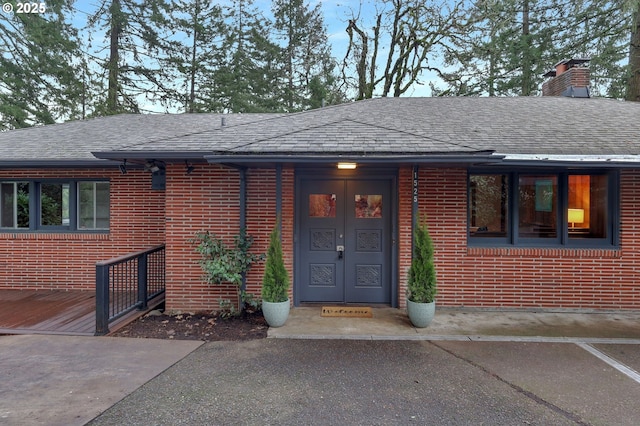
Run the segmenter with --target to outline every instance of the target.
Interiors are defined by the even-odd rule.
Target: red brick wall
[[[0,233],[0,288],[95,290],[95,263],[149,247],[164,242],[164,191],[151,191],[151,176],[141,171],[130,170],[125,176],[116,169],[73,170],[68,169],[26,169],[22,170],[0,170],[0,179],[87,178],[110,179],[110,232],[106,234],[86,234],[62,232],[48,233]]]
[[[237,170],[219,165],[198,165],[191,175],[184,174],[184,164],[167,166],[167,309],[171,311],[209,311],[218,309],[220,299],[236,301],[235,287],[224,285],[208,285],[203,280],[203,273],[198,263],[200,257],[195,251],[195,244],[191,241],[198,232],[208,231],[220,237],[229,244],[233,244],[233,237],[240,232],[240,208],[239,204],[240,174]],[[270,234],[275,224],[276,202],[276,169],[249,169],[247,173],[247,233],[254,237],[253,253],[266,253]],[[293,242],[293,194],[294,178],[292,169],[284,169],[282,178],[283,248],[287,268],[292,276]],[[253,266],[247,277],[247,291],[259,297],[261,280],[264,269],[264,261]]]
[[[208,230],[223,237],[230,243],[239,230],[239,171],[216,165],[198,165],[192,175],[186,175],[183,163],[167,167],[167,191],[152,191],[150,174],[131,169],[125,176],[112,169],[78,171],[63,169],[0,171],[0,178],[15,179],[54,178],[109,178],[111,183],[111,231],[107,234],[50,233],[0,233],[0,288],[53,289],[94,289],[96,262],[161,243],[167,239],[167,309],[174,311],[217,310],[219,300],[235,298],[235,289],[228,286],[208,286],[203,280],[193,239],[196,233]],[[621,250],[502,248],[468,247],[466,243],[467,187],[465,169],[421,168],[419,210],[426,214],[435,245],[439,284],[438,303],[443,306],[596,308],[601,309],[640,309],[638,254],[640,247],[640,171],[623,171],[621,177]],[[247,172],[247,232],[255,237],[253,252],[266,253],[269,235],[275,223],[275,169],[252,169]],[[409,166],[399,170],[399,299],[401,306],[405,305],[406,274],[410,263],[411,241],[411,201],[412,175]],[[283,171],[283,246],[287,267],[293,279],[294,170],[286,167]],[[264,262],[259,262],[248,275],[248,291],[259,295]]]
[[[572,86],[578,88],[589,87],[590,83],[590,69],[586,67],[573,67],[559,75],[543,83],[542,88],[542,96],[560,96],[565,89]]]
[[[466,246],[466,170],[424,169],[420,171],[420,211],[427,213],[429,228],[435,244],[439,287],[438,304],[444,306],[503,307],[529,308],[542,307],[605,309],[640,309],[640,295],[637,283],[640,277],[637,265],[640,242],[640,220],[636,213],[640,208],[640,172],[623,171],[621,181],[621,250],[545,248],[476,248]],[[409,242],[400,242],[400,299],[403,306],[408,264],[406,258],[410,245],[410,238],[401,222],[400,238]],[[401,216],[410,214],[410,204],[403,201],[411,198],[411,171],[402,169],[400,173],[400,204]]]

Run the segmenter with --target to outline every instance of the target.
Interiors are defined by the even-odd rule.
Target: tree
[[[464,0],[449,1],[445,0],[384,0],[375,14],[375,22],[371,33],[362,27],[359,16],[353,16],[348,23],[349,46],[343,62],[342,73],[344,81],[356,90],[356,99],[370,98],[375,95],[396,97],[405,93],[421,82],[420,78],[426,70],[441,74],[442,70],[436,65],[443,54],[451,50],[456,50],[459,43],[463,41],[469,24],[467,6]],[[349,75],[355,75],[355,80]]]
[[[594,94],[620,97],[624,83],[625,68],[624,63],[630,26],[630,17],[619,2],[604,0],[484,0],[476,3],[472,13],[476,17],[469,44],[462,51],[450,52],[446,59],[446,64],[453,69],[444,75],[445,88],[436,88],[436,94],[442,95],[459,94],[470,95],[509,96],[518,95],[525,96],[538,94],[543,80],[543,74],[561,59],[584,57],[591,59],[592,86]]]
[[[172,78],[161,65],[160,57],[166,57],[168,46],[168,22],[169,4],[164,0],[103,0],[95,14],[89,19],[90,28],[98,26],[106,31],[108,43],[103,51],[108,49],[108,57],[101,59],[102,67],[106,74],[107,88],[107,97],[94,107],[97,115],[125,112],[143,112],[147,103],[151,104],[158,103],[166,108],[171,89],[168,83]],[[89,47],[92,42],[93,36],[89,40]]]
[[[224,17],[228,29],[221,46],[225,55],[218,68],[213,74],[205,93],[208,110],[222,112],[274,112],[283,111],[284,107],[281,95],[278,91],[279,81],[280,48],[269,39],[271,32],[270,24],[253,5],[252,0],[235,0]]]
[[[408,272],[407,295],[409,300],[418,303],[432,303],[437,293],[437,277],[434,256],[434,245],[428,229],[426,218],[418,216],[414,229],[414,246],[412,256],[411,265]]]
[[[270,241],[266,259],[265,268],[263,276],[262,289],[262,298],[266,301],[276,303],[286,302],[288,300],[289,278],[284,262],[280,232],[277,224],[270,234]],[[278,218],[278,223],[281,221]]]
[[[637,1],[632,11],[632,23],[629,50],[629,76],[626,91],[626,100],[640,102],[640,1]]]
[[[211,0],[195,0],[191,1],[181,0],[175,3],[173,11],[173,18],[169,25],[174,35],[169,43],[170,49],[167,57],[162,60],[171,74],[175,76],[174,81],[180,82],[174,89],[173,101],[188,113],[209,111],[204,93],[220,63],[224,60],[224,53],[221,46],[222,39],[228,28],[223,20],[223,8]]]
[[[79,53],[76,30],[64,20],[71,9],[70,3],[63,0],[53,0],[46,3],[46,13],[18,14],[0,14],[0,94],[0,130],[6,130],[75,119],[79,118],[81,104],[82,84],[76,77],[79,72]]]
[[[336,64],[331,54],[325,27],[319,3],[312,10],[304,0],[274,0],[272,6],[275,19],[274,26],[276,37],[282,44],[283,70],[285,85],[282,89],[286,110],[290,112],[308,109],[322,103],[321,97],[326,96],[331,104],[336,98],[329,93],[336,91],[333,73]]]

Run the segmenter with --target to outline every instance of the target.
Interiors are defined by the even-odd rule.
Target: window
[[[508,176],[503,174],[497,174],[493,175],[470,175],[470,235],[484,238],[493,237],[506,237],[508,224],[507,219],[507,210],[509,191]]]
[[[590,239],[607,238],[608,204],[607,177],[600,175],[570,175],[568,181],[568,220],[569,226],[568,235],[570,239]]]
[[[109,230],[109,181],[68,181],[64,182],[50,181],[36,181],[22,182],[0,181],[0,230],[51,231],[86,231]]]
[[[0,227],[17,229],[22,228],[29,228],[29,182],[2,182],[0,185]]]
[[[549,175],[520,175],[518,182],[518,235],[522,238],[545,238],[549,239],[558,237],[558,181],[557,176]]]
[[[69,210],[69,183],[59,184],[44,183],[40,185],[40,222],[41,226],[69,226],[70,221]]]
[[[491,173],[472,172],[469,176],[469,210],[468,214],[469,242],[473,245],[489,245],[608,246],[615,245],[617,206],[617,173],[584,173],[569,171],[556,173],[517,172]]]
[[[382,218],[382,195],[355,195],[355,218]]]
[[[78,229],[109,229],[109,182],[80,182],[78,185]]]
[[[336,194],[309,194],[309,217],[320,217],[331,218],[336,217]]]

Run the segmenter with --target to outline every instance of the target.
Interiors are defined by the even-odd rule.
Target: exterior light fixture
[[[189,175],[195,170],[195,167],[190,163],[186,160],[185,161],[186,174]]]
[[[353,170],[357,168],[357,164],[356,163],[348,162],[339,162],[337,166],[338,169],[342,169]]]
[[[119,169],[121,173],[122,175],[123,173],[123,175],[127,173],[126,163],[126,159],[119,165]]]
[[[160,169],[160,168],[153,160],[145,163],[145,171],[148,171],[154,173],[159,171]]]

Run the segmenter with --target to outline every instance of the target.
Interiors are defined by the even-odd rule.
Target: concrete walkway
[[[640,344],[640,312],[636,311],[589,312],[563,311],[515,311],[448,308],[437,308],[434,320],[427,328],[419,329],[412,326],[404,310],[391,308],[373,308],[373,318],[341,318],[321,316],[321,307],[294,307],[285,325],[279,328],[270,328],[267,335],[271,338],[316,339],[396,340],[465,340],[506,341],[611,343],[615,342]]]
[[[49,335],[15,335],[0,337],[0,425],[35,425],[60,426],[83,425],[182,359],[202,344],[202,342],[146,339],[125,339],[121,338]]]

